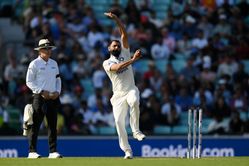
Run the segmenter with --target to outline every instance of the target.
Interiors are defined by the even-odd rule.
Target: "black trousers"
[[[57,114],[60,103],[60,102],[59,98],[58,98],[54,100],[45,100],[42,96],[38,94],[34,94],[33,97],[33,101],[32,106],[34,111],[33,116],[33,124],[31,128],[31,130],[28,136],[29,140],[29,152],[36,152],[37,150],[37,141],[40,127],[42,122],[43,122],[44,116],[46,117],[48,125],[49,148],[50,153],[58,151],[57,150],[57,131],[56,127],[57,123]]]

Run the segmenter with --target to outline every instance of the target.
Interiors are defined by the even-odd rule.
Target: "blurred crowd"
[[[129,38],[131,52],[140,47],[142,51],[143,57],[141,61],[147,62],[148,67],[147,71],[141,71],[139,67],[134,69],[136,83],[140,91],[141,98],[140,103],[141,112],[140,121],[141,130],[146,134],[153,135],[155,126],[170,126],[187,125],[182,123],[181,115],[186,114],[187,110],[193,106],[197,106],[203,109],[204,119],[212,119],[207,127],[207,134],[241,134],[249,132],[248,98],[249,92],[249,79],[245,64],[249,57],[249,3],[243,0],[194,0],[190,1],[180,0],[171,1],[163,19],[157,18],[157,12],[153,7],[153,0],[143,0],[139,1],[129,0],[126,5],[121,5],[118,0],[113,0],[108,9],[118,15],[126,26]],[[19,122],[21,122],[24,106],[31,101],[32,94],[25,84],[26,72],[30,61],[37,57],[37,53],[33,49],[42,37],[47,37],[58,47],[53,53],[53,58],[58,62],[62,80],[61,107],[58,117],[58,133],[68,135],[87,135],[96,134],[98,127],[109,126],[114,128],[114,119],[112,113],[112,108],[109,100],[112,94],[111,85],[102,67],[102,62],[109,57],[107,45],[110,40],[119,39],[119,30],[112,24],[101,24],[101,20],[96,17],[93,7],[83,0],[54,0],[34,1],[25,1],[26,5],[21,15],[11,17],[21,25],[25,34],[25,39],[23,46],[29,48],[29,52],[21,56],[15,54],[15,50],[9,48],[6,53],[8,61],[4,65],[0,86],[1,101],[0,106],[0,133],[17,135],[23,126],[12,125],[11,117],[13,112],[20,112]],[[185,66],[178,71],[175,61],[182,61]],[[156,64],[161,61],[167,62],[163,67]],[[23,1],[18,1],[16,6],[20,5]],[[247,116],[241,118],[242,114]]]

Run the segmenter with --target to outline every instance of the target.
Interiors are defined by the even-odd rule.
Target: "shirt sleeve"
[[[9,81],[11,77],[10,72],[10,67],[11,66],[7,65],[4,71],[4,79],[8,81]]]
[[[58,64],[56,64],[57,68],[56,66],[57,73],[56,71],[56,90],[60,95],[61,91],[61,80],[59,72]]]
[[[35,63],[33,63],[31,62],[28,68],[27,74],[26,77],[26,85],[31,89],[33,93],[39,94],[42,90],[41,87],[40,89],[36,83],[37,67],[36,69]]]
[[[130,48],[127,48],[127,49],[123,47],[122,48],[122,54],[126,56],[127,57],[131,58]]]
[[[111,71],[111,66],[114,64],[116,64],[116,62],[108,60],[106,60],[105,62],[104,60],[103,66],[106,72],[107,71]]]

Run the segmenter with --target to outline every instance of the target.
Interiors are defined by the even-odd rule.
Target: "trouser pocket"
[[[37,94],[34,94],[33,99],[33,101],[32,106],[34,111],[37,112],[42,110],[42,107],[44,103],[44,100],[41,95]]]

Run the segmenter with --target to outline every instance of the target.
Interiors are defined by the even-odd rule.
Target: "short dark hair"
[[[121,44],[122,43],[118,40],[110,40],[109,44],[108,42],[108,48],[113,42],[117,42]]]

